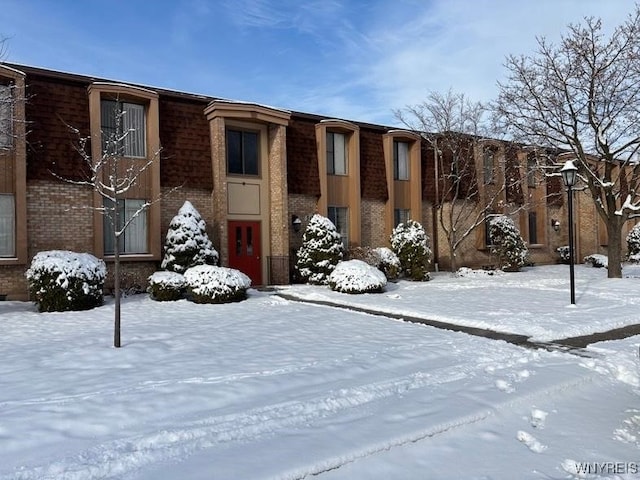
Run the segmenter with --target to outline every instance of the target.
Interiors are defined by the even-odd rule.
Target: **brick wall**
[[[388,237],[385,232],[385,201],[363,199],[361,206],[361,242],[362,246],[369,246],[373,248],[390,246]]]

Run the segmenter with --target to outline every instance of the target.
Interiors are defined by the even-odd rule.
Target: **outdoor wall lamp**
[[[296,233],[300,232],[301,227],[302,223],[301,219],[296,215],[292,215],[292,221],[291,221],[293,228],[294,232]]]
[[[567,188],[568,204],[568,225],[569,245],[570,267],[570,273],[571,305],[575,304],[575,292],[574,269],[574,236],[573,213],[573,188],[575,185],[577,178],[577,168],[570,159],[568,160],[560,171],[564,184]]]
[[[560,230],[560,221],[556,219],[551,219],[551,225],[554,231],[557,232]]]

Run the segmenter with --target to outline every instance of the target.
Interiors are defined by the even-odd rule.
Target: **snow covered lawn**
[[[555,265],[523,268],[522,272],[455,278],[448,272],[433,274],[430,282],[402,281],[388,284],[383,295],[344,295],[319,286],[299,285],[283,287],[282,291],[300,299],[324,301],[372,309],[379,311],[440,321],[454,324],[528,336],[535,341],[549,341],[609,330],[640,322],[640,265],[625,265],[622,274],[628,278],[608,280],[606,269],[582,265],[575,266],[576,306],[570,306],[569,265]]]
[[[113,304],[83,312],[38,314],[32,304],[0,301],[0,479],[294,479],[316,474],[322,479],[580,478],[576,465],[594,469],[611,464],[615,471],[585,478],[636,478],[632,469],[640,467],[639,338],[597,344],[587,349],[587,356],[527,349],[505,343],[335,308],[287,301],[273,293],[250,290],[246,302],[204,306],[183,301],[155,302],[143,295],[126,298],[123,304],[123,349],[112,349]],[[285,289],[288,294],[361,303],[370,308],[397,312],[406,311],[451,322],[477,322],[543,338],[562,338],[636,321],[640,278],[607,281],[605,269],[577,268],[577,307],[568,307],[568,266],[551,266],[490,278],[456,278],[441,273],[428,283],[401,282],[387,285],[387,293],[356,296],[332,292],[326,287],[291,286]]]

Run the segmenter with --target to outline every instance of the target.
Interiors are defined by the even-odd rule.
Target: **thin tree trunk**
[[[622,223],[616,218],[608,218],[607,224],[608,244],[608,278],[622,278],[622,250],[621,246],[622,236]]]

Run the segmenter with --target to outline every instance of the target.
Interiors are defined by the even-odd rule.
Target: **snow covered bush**
[[[461,267],[456,271],[455,276],[461,278],[472,277],[470,278],[479,277],[495,276],[506,275],[502,270],[497,270],[473,269],[466,267]]]
[[[333,223],[327,218],[316,213],[309,221],[302,238],[302,245],[298,251],[295,268],[304,281],[313,284],[326,284],[328,277],[343,257],[343,246],[341,237]]]
[[[598,268],[608,268],[608,257],[604,255],[600,254],[593,254],[586,256],[583,260],[585,264],[589,264],[593,267]]]
[[[636,263],[640,263],[640,223],[637,224],[631,229],[626,238],[628,250],[628,258],[630,262]]]
[[[179,273],[184,273],[188,268],[198,265],[217,265],[219,256],[206,232],[206,225],[199,213],[189,201],[185,201],[177,215],[173,217],[166,235],[164,250],[164,257],[160,268]]]
[[[528,249],[517,227],[511,218],[505,215],[496,215],[489,220],[489,234],[492,244],[491,249],[491,253],[497,255],[501,269],[507,271],[517,271],[528,262]]]
[[[172,301],[181,299],[184,294],[186,286],[186,281],[184,276],[180,273],[168,271],[160,271],[158,272],[154,272],[148,279],[149,285],[147,290],[153,300],[162,301]]]
[[[384,273],[387,279],[391,281],[396,280],[399,276],[401,267],[400,260],[396,254],[390,249],[386,247],[379,247],[374,249],[374,252],[379,259],[379,261],[376,267]]]
[[[425,281],[430,279],[429,270],[432,254],[429,243],[429,239],[422,225],[414,220],[409,220],[408,222],[399,224],[393,231],[390,238],[391,244],[391,248],[399,260],[401,274],[408,278],[418,281]]]
[[[556,249],[557,253],[559,254],[561,263],[568,264],[570,263],[570,251],[569,246],[561,246]]]
[[[106,275],[106,267],[103,261],[90,254],[59,250],[39,252],[35,255],[29,268],[26,272],[30,295],[36,304],[40,312],[87,310],[103,304],[103,288]]]
[[[352,260],[340,262],[328,277],[328,283],[331,289],[338,292],[355,294],[360,293],[369,293],[382,292],[387,282],[387,279],[383,272],[361,260],[354,259]]]
[[[244,300],[246,297],[246,291],[251,286],[251,281],[249,277],[240,271],[230,268],[207,265],[200,265],[188,269],[184,275],[187,285],[187,298],[196,303],[226,303]]]
[[[349,250],[349,259],[352,260],[356,259],[361,260],[383,272],[388,280],[392,281],[398,278],[400,270],[400,262],[397,256],[392,250],[386,247],[373,248],[367,247],[356,247]]]

